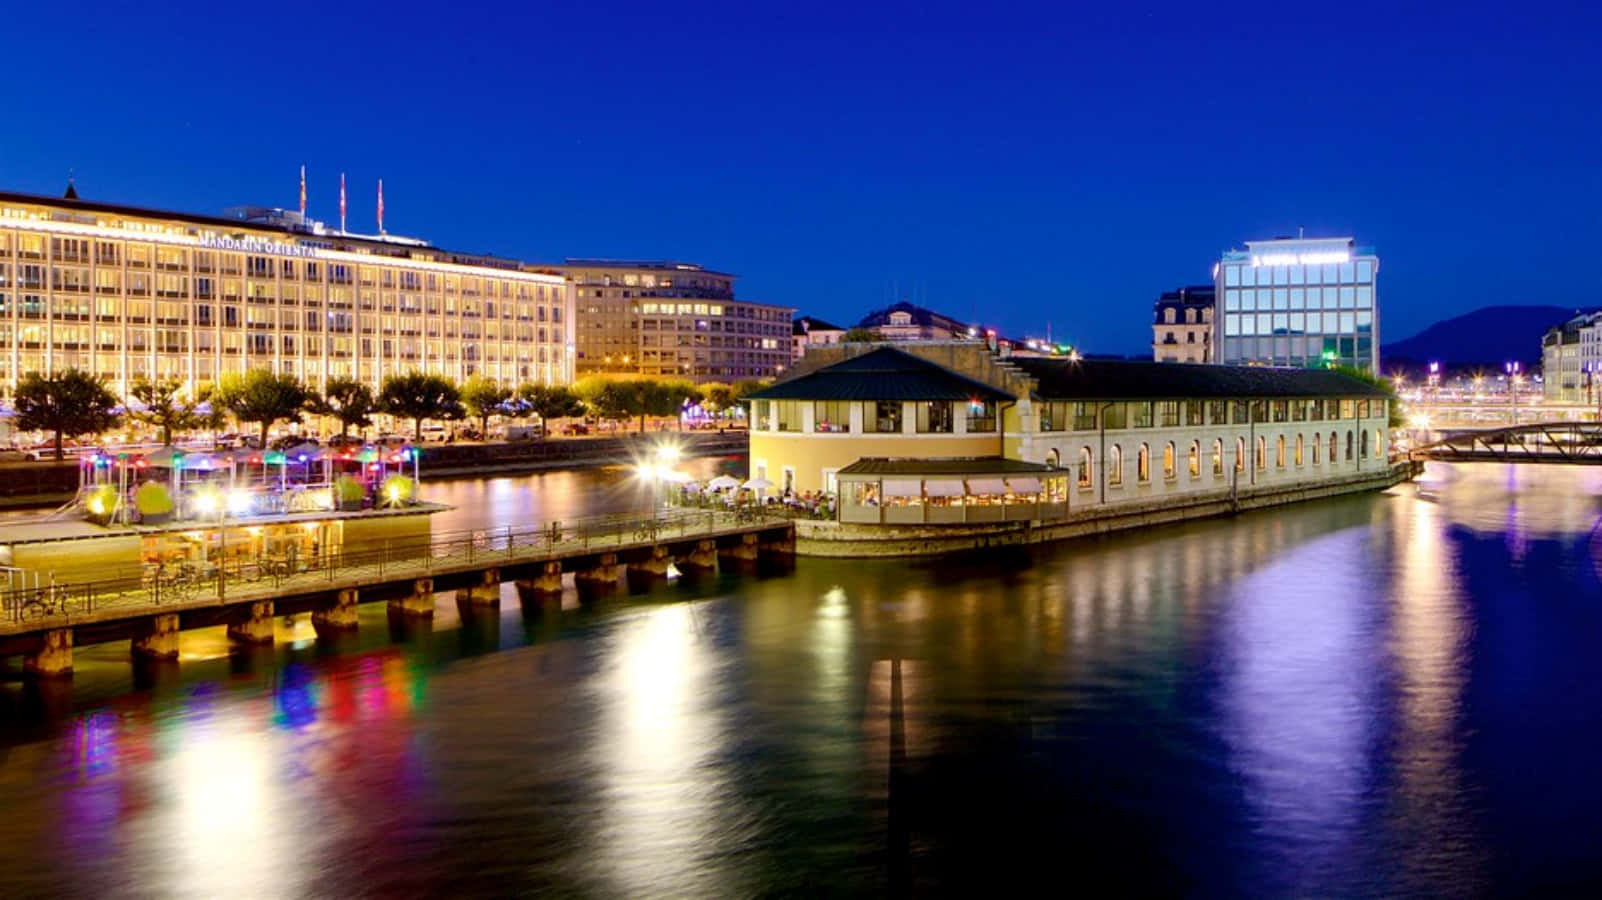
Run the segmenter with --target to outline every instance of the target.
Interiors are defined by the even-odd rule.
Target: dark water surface
[[[217,630],[185,633],[180,664],[131,667],[124,644],[80,649],[70,684],[0,685],[0,896],[188,897],[520,894],[731,897],[784,894],[1087,892],[1276,896],[1574,893],[1602,870],[1602,469],[1476,466],[1430,472],[1436,484],[1076,543],[1019,554],[939,562],[801,560],[792,574],[667,585],[646,594],[523,610],[509,591],[498,613],[465,621],[445,596],[432,625],[392,634],[381,606],[363,608],[362,630],[342,643],[319,642],[304,622],[280,630],[276,649],[234,656]],[[440,486],[458,508],[440,527],[472,527],[628,508],[638,497],[618,473],[555,473]]]

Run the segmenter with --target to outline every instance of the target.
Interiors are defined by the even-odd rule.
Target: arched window
[[[1140,483],[1147,483],[1151,480],[1150,467],[1150,455],[1149,446],[1145,443],[1141,443],[1137,453],[1137,478]]]
[[[1093,487],[1092,472],[1092,455],[1089,447],[1083,447],[1081,451],[1078,464],[1077,483],[1080,488],[1088,489]]]
[[[1328,462],[1333,465],[1337,462],[1339,458],[1337,433],[1332,431],[1329,435],[1328,444]]]
[[[1212,468],[1214,476],[1222,476],[1224,473],[1223,442],[1221,438],[1215,438],[1212,454]]]
[[[1295,466],[1300,467],[1304,464],[1304,437],[1299,433],[1296,437],[1294,452],[1294,462]]]
[[[1196,309],[1186,309],[1186,324],[1196,324]]]
[[[1238,472],[1244,471],[1246,467],[1247,446],[1245,437],[1238,437],[1235,458],[1235,470]]]
[[[1267,451],[1266,438],[1262,436],[1258,436],[1256,444],[1255,463],[1257,470],[1262,470],[1267,468]]]
[[[1165,479],[1173,479],[1177,477],[1177,452],[1174,442],[1169,442],[1165,445],[1164,452],[1164,475]]]
[[[1281,435],[1277,437],[1276,446],[1276,467],[1280,468],[1284,468],[1286,464],[1286,441],[1285,436]]]
[[[1113,444],[1104,463],[1107,467],[1107,483],[1113,486],[1122,486],[1123,480],[1121,446]]]
[[[1048,452],[1046,459],[1046,465],[1051,468],[1055,469],[1059,467],[1060,463],[1060,454],[1058,450],[1054,448]]]
[[[1376,457],[1384,455],[1388,448],[1386,442],[1384,429],[1376,429],[1375,434],[1375,453]]]
[[[1345,461],[1353,461],[1354,457],[1354,437],[1353,432],[1349,430],[1346,434],[1345,451]]]
[[[1318,434],[1314,433],[1311,443],[1312,453],[1312,464],[1316,466],[1320,464],[1321,460],[1321,447],[1322,443]]]
[[[1361,432],[1360,437],[1360,457],[1366,460],[1369,456],[1369,451],[1370,445],[1369,438],[1369,434],[1366,430]]]
[[[1188,457],[1188,467],[1189,475],[1192,479],[1199,478],[1201,467],[1201,463],[1200,446],[1199,441],[1193,440],[1190,446]]]

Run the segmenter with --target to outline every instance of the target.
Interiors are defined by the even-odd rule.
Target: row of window
[[[1338,284],[1371,283],[1374,277],[1374,261],[1367,258],[1343,263],[1328,263],[1320,265],[1285,265],[1267,266],[1229,265],[1224,266],[1225,286],[1273,286],[1311,284]]]
[[[1281,399],[1277,400],[1211,400],[1114,402],[1074,401],[1042,401],[1036,404],[1040,432],[1097,430],[1100,415],[1102,429],[1219,425],[1328,420],[1379,417],[1386,416],[1385,400],[1365,398]]]
[[[1333,288],[1285,288],[1246,290],[1229,289],[1225,293],[1224,311],[1231,312],[1325,310],[1367,310],[1373,308],[1373,288],[1365,286]]]
[[[1273,450],[1274,468],[1302,467],[1306,462],[1310,448],[1312,465],[1321,465],[1326,455],[1330,464],[1340,463],[1342,443],[1339,433],[1331,431],[1326,440],[1317,432],[1309,438],[1298,433],[1288,462],[1287,458],[1288,442],[1283,434],[1276,438]],[[1370,458],[1371,448],[1377,452],[1383,440],[1383,432],[1374,431],[1372,446],[1369,432],[1347,430],[1344,439],[1344,462]],[[1126,479],[1122,446],[1116,443],[1107,448],[1106,477],[1108,486],[1121,487]],[[1093,457],[1090,447],[1082,447],[1076,469],[1076,483],[1082,489],[1094,488]],[[1149,444],[1141,443],[1136,452],[1135,476],[1138,483],[1150,483],[1152,479],[1152,452]],[[1162,448],[1162,478],[1170,481],[1178,479],[1178,462],[1176,444],[1168,441]],[[1219,479],[1226,474],[1225,443],[1223,438],[1214,438],[1210,458],[1212,476]],[[1192,440],[1187,453],[1187,468],[1190,479],[1201,479],[1203,462],[1201,441]],[[1260,471],[1268,470],[1270,462],[1270,448],[1266,437],[1258,436],[1255,448],[1255,467]],[[1236,472],[1245,472],[1247,463],[1247,439],[1239,436],[1235,443],[1233,465]]]

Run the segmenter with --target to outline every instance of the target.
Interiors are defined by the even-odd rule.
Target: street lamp
[[[1512,425],[1518,426],[1517,393],[1518,385],[1521,379],[1521,365],[1518,361],[1506,362],[1504,368],[1509,380],[1510,401],[1512,412]]]

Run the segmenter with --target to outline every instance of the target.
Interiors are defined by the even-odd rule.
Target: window
[[[1164,449],[1164,453],[1163,470],[1165,479],[1170,480],[1177,478],[1177,451],[1174,442],[1168,442]]]
[[[902,430],[902,404],[898,401],[878,401],[868,405],[864,419],[864,432],[897,433]]]
[[[1096,409],[1094,403],[1076,402],[1073,406],[1073,429],[1077,431],[1092,430],[1096,429]]]
[[[1207,425],[1228,425],[1228,401],[1213,400],[1206,403],[1207,411]]]
[[[1222,476],[1224,472],[1223,443],[1222,438],[1217,438],[1214,442],[1212,454],[1212,468],[1214,476]]]
[[[1258,470],[1266,469],[1267,465],[1267,453],[1266,438],[1262,436],[1258,436],[1256,444],[1255,465]]]
[[[1078,466],[1077,481],[1078,486],[1083,489],[1088,489],[1093,486],[1091,473],[1092,463],[1091,451],[1087,447],[1081,449]]]
[[[1059,401],[1043,401],[1038,405],[1039,431],[1043,432],[1064,430],[1066,426],[1066,415],[1067,403]]]
[[[1360,445],[1360,457],[1366,460],[1369,456],[1369,449],[1370,445],[1369,438],[1369,432],[1365,430],[1361,432]]]
[[[996,431],[996,403],[992,400],[970,400],[967,404],[967,432],[972,433],[990,433]]]
[[[1113,486],[1121,486],[1123,482],[1121,447],[1115,443],[1110,449],[1105,464],[1107,468],[1107,483]]]
[[[1148,401],[1128,404],[1130,417],[1133,422],[1133,427],[1140,428],[1148,428],[1153,426],[1153,404]]]
[[[1198,401],[1186,401],[1186,422],[1187,426],[1201,426],[1205,424],[1204,413],[1204,402]]]
[[[849,433],[849,410],[851,404],[845,401],[819,401],[814,403],[814,431],[824,433]]]
[[[1354,436],[1352,431],[1346,433],[1345,461],[1353,461],[1354,457]]]
[[[1180,423],[1180,405],[1178,401],[1162,401],[1157,404],[1157,415],[1159,424],[1163,427],[1177,427]]]
[[[1231,402],[1231,420],[1233,424],[1248,424],[1251,420],[1251,408],[1247,401],[1237,400]]]
[[[948,401],[930,401],[917,404],[917,433],[951,433],[953,429],[953,421],[952,404]]]
[[[1294,452],[1294,462],[1295,466],[1300,467],[1304,464],[1304,440],[1302,435],[1297,434]]]
[[[1142,443],[1139,447],[1137,454],[1137,479],[1139,483],[1149,483],[1151,479],[1150,470],[1150,452],[1148,444]]]
[[[1287,421],[1289,417],[1288,406],[1288,401],[1282,400],[1272,401],[1270,409],[1272,422],[1281,423]]]
[[[774,402],[777,430],[783,432],[798,432],[802,430],[800,402],[781,400]]]
[[[1311,441],[1312,457],[1312,464],[1316,466],[1320,464],[1321,458],[1321,442],[1317,433],[1315,433]]]
[[[1276,441],[1276,468],[1284,468],[1286,465],[1286,438],[1281,434]]]
[[[1327,459],[1330,464],[1335,464],[1338,460],[1338,441],[1336,432],[1329,433],[1328,448],[1328,454]]]
[[[1247,452],[1246,441],[1245,437],[1238,437],[1237,442],[1235,461],[1235,471],[1240,472],[1245,470],[1246,464],[1246,456]]]
[[[1107,430],[1123,429],[1127,426],[1126,405],[1121,403],[1106,404],[1102,409],[1103,427]]]

